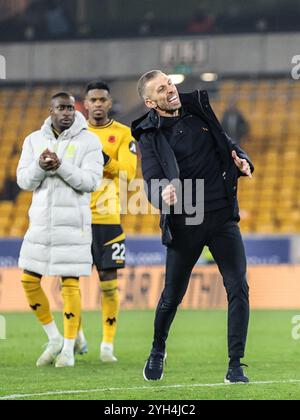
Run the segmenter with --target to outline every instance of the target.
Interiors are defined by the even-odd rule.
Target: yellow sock
[[[81,299],[79,279],[65,278],[62,282],[62,294],[64,305],[64,338],[69,339],[76,339],[78,333],[81,320]]]
[[[41,278],[31,275],[23,273],[22,278],[22,283],[27,299],[32,310],[43,325],[47,325],[53,322],[53,317],[51,313],[48,299],[45,294],[41,286]]]
[[[102,307],[103,329],[103,342],[113,344],[116,333],[118,317],[119,313],[120,304],[120,300],[118,288],[118,280],[114,280],[108,281],[101,282],[102,296]]]

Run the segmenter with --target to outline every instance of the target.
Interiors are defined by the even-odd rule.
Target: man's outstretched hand
[[[241,172],[247,176],[251,178],[252,178],[251,168],[250,165],[247,160],[239,158],[235,150],[234,152],[233,150],[232,154],[235,164],[240,171]]]

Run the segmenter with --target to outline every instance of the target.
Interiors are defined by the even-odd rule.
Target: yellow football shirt
[[[137,166],[137,146],[135,141],[132,136],[130,128],[112,119],[106,126],[96,127],[88,123],[89,127],[89,131],[97,135],[103,147],[103,152],[111,158],[104,167],[104,175],[103,180],[97,191],[92,194],[91,206],[92,212],[92,223],[110,225],[121,224],[120,186],[120,182],[124,182],[124,180],[131,181],[135,178]]]

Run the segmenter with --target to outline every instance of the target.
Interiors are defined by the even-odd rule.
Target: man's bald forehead
[[[70,104],[75,105],[75,99],[73,96],[66,92],[60,92],[56,94],[51,98],[51,105],[55,105],[59,103]]]

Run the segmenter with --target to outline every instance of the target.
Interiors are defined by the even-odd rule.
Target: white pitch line
[[[28,398],[57,396],[70,395],[91,394],[109,392],[136,391],[142,391],[146,390],[151,391],[156,391],[168,389],[200,388],[216,388],[232,386],[238,386],[265,385],[269,385],[300,384],[300,380],[284,380],[282,381],[270,381],[252,382],[246,385],[244,384],[236,384],[238,385],[220,383],[214,384],[185,384],[171,385],[152,387],[147,386],[124,388],[107,388],[80,390],[73,390],[57,391],[41,393],[27,394],[19,394],[4,396],[0,397],[0,400],[15,400],[19,399]]]

